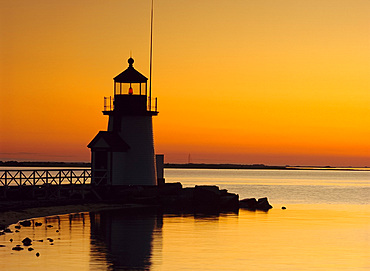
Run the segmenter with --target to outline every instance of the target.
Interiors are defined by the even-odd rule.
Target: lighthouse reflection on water
[[[114,210],[98,213],[90,213],[91,233],[91,250],[90,254],[92,258],[96,258],[107,257],[101,260],[107,263],[112,270],[148,270],[151,265],[152,250],[155,245],[156,252],[161,251],[162,241],[162,234],[163,216],[154,212],[154,210],[142,211],[121,212],[123,210]],[[98,258],[90,261],[90,265],[98,262]]]

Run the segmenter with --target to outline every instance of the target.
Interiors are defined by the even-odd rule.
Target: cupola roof
[[[129,66],[128,68],[121,73],[115,77],[114,76],[114,81],[120,83],[146,83],[148,79],[143,75],[139,72],[133,67],[134,59],[130,57],[128,60]]]

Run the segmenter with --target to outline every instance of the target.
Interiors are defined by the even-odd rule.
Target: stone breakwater
[[[209,186],[205,185],[192,187],[182,187],[182,183],[168,183],[153,187],[147,186],[118,186],[111,190],[108,186],[106,191],[99,190],[100,195],[104,200],[109,198],[126,204],[140,204],[150,206],[157,206],[162,207],[165,211],[192,212],[210,212],[233,211],[237,211],[239,207],[239,196],[233,193],[229,193],[226,189],[221,189],[216,186]]]
[[[156,187],[140,186],[131,186],[133,187],[122,186],[116,187],[112,190],[100,191],[101,198],[107,198],[119,200],[123,203],[154,205],[160,206],[167,210],[190,212],[211,212],[236,211],[240,208],[245,208],[251,210],[261,210],[266,211],[272,208],[267,198],[253,199],[244,199],[239,202],[239,195],[229,192],[225,189],[221,189],[217,186],[211,185],[204,185],[192,187],[182,187],[182,183],[166,183]]]
[[[272,207],[268,202],[267,198],[253,199],[244,199],[239,201],[239,195],[229,192],[225,189],[220,189],[218,186],[206,185],[191,187],[183,187],[181,183],[167,183],[157,186],[105,186],[84,190],[84,194],[78,193],[72,194],[65,198],[53,199],[35,199],[31,200],[27,198],[17,197],[16,201],[0,200],[0,230],[20,220],[42,216],[55,215],[65,213],[88,212],[111,209],[121,209],[132,210],[139,213],[142,208],[158,208],[163,210],[163,212],[186,213],[203,213],[238,212],[239,208],[244,208],[250,210],[260,210],[267,211]]]

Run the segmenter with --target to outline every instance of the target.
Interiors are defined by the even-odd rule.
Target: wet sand
[[[73,205],[55,206],[43,207],[31,208],[27,208],[19,210],[9,211],[0,212],[0,229],[3,229],[9,226],[9,225],[17,223],[19,221],[30,219],[38,217],[42,217],[72,213],[88,212],[108,210],[119,209],[136,208],[143,207],[139,205],[128,204],[124,205],[120,204],[98,203],[90,203],[88,204],[79,204]]]

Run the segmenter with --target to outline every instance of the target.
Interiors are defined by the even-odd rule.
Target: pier
[[[92,191],[91,180],[91,169],[86,169],[23,169],[19,170],[0,170],[0,200],[14,200],[49,199],[53,199],[72,198],[76,197],[84,199],[86,194]]]
[[[50,206],[57,204],[66,204],[94,202],[106,202],[124,204],[132,204],[150,207],[159,207],[165,210],[177,212],[195,213],[199,212],[204,213],[216,213],[222,211],[237,211],[239,207],[239,196],[224,189],[214,186],[207,185],[183,188],[182,183],[169,183],[161,182],[157,185],[114,185],[108,181],[107,176],[103,175],[98,177],[98,175],[92,176],[90,169],[84,169],[33,169],[11,170],[0,170],[0,202],[6,205],[15,201],[20,202],[22,208],[39,206],[43,205]],[[7,209],[14,209],[11,205]]]

